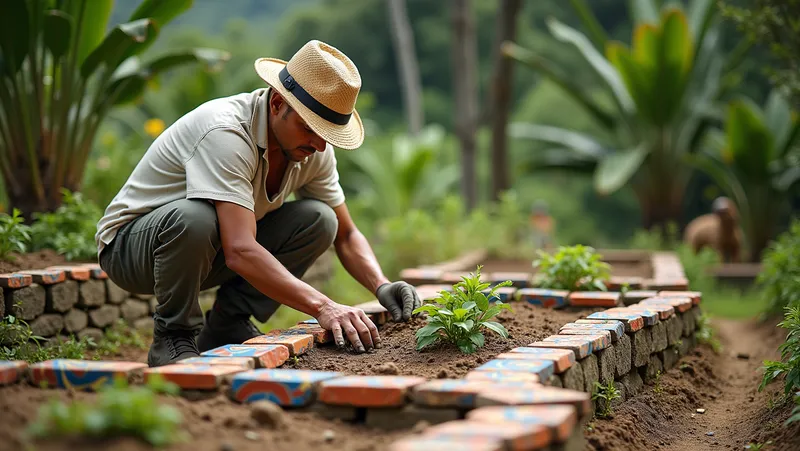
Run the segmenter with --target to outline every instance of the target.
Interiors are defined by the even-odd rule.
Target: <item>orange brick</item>
[[[698,305],[702,299],[702,293],[697,291],[662,291],[658,293],[658,297],[687,297],[692,299],[694,305]]]
[[[496,451],[505,451],[503,440],[494,439],[486,437],[479,438],[473,437],[458,439],[450,437],[443,438],[411,436],[393,443],[389,446],[388,451]]]
[[[411,399],[417,404],[425,406],[440,407],[473,408],[477,394],[492,387],[502,386],[504,382],[500,381],[457,379],[438,379],[423,383],[414,387],[411,392]],[[526,386],[519,383],[515,383],[511,385],[517,388],[521,388]],[[526,387],[532,388],[540,385],[536,383],[532,383]]]
[[[591,340],[591,353],[607,348],[611,345],[611,335],[609,331],[599,330],[595,334],[578,335],[552,335],[542,340],[545,342],[560,342],[573,340],[580,342],[581,339],[586,339]]]
[[[289,329],[285,330],[286,333],[291,334],[305,333],[310,334],[314,337],[314,342],[316,343],[323,344],[328,343],[333,341],[333,335],[331,331],[325,329],[317,324],[299,324]]]
[[[149,368],[144,371],[145,379],[147,383],[153,375],[158,374],[165,380],[174,383],[183,389],[208,390],[212,390],[218,388],[222,383],[225,377],[244,371],[241,367],[221,365],[204,365],[182,364],[175,364],[152,368]]]
[[[591,412],[591,401],[589,393],[560,388],[544,386],[535,390],[494,389],[480,393],[476,402],[476,407],[481,407],[499,405],[569,405],[574,406],[581,417]]]
[[[564,442],[570,437],[577,423],[577,413],[574,407],[566,405],[544,405],[540,406],[493,406],[476,409],[467,413],[466,419],[484,423],[496,423],[500,424],[513,423],[520,423],[526,425],[542,425],[551,430],[556,442]]]
[[[350,376],[321,382],[319,400],[327,404],[360,407],[393,407],[405,405],[408,392],[413,387],[425,382],[425,378],[406,376]]]
[[[621,298],[619,292],[573,292],[569,294],[568,298],[570,305],[582,307],[613,307],[619,305]]]
[[[65,272],[66,276],[69,280],[85,281],[90,280],[91,276],[90,271],[88,267],[80,266],[51,266],[45,269],[50,270],[60,270]]]
[[[636,314],[632,312],[627,313],[613,312],[610,313],[606,311],[604,312],[596,312],[587,316],[586,320],[615,320],[623,322],[625,325],[626,332],[634,332],[644,328],[644,321],[641,315]]]
[[[26,361],[10,361],[0,360],[0,386],[14,383],[21,379],[27,369],[28,365]]]
[[[314,338],[311,334],[302,334],[300,335],[262,335],[248,340],[243,344],[250,345],[281,345],[287,348],[290,356],[301,355],[308,351],[313,346]]]
[[[553,375],[555,370],[553,361],[547,360],[525,360],[517,359],[513,360],[505,359],[493,359],[474,369],[474,371],[514,371],[535,374],[541,380],[548,380]]]
[[[634,304],[627,307],[629,310],[640,311],[652,311],[658,313],[659,319],[664,320],[674,315],[674,309],[671,305],[661,304],[652,304],[646,305],[638,304]]]
[[[537,375],[529,373],[504,371],[469,371],[463,378],[467,380],[492,381],[502,383],[528,383],[532,384],[539,383],[540,379]],[[502,354],[495,358],[502,358]]]
[[[691,298],[685,297],[656,297],[646,299],[640,302],[639,305],[647,306],[652,305],[664,304],[672,306],[677,312],[683,313],[691,309],[694,304]]]
[[[623,323],[619,321],[615,321],[611,320],[605,323],[581,322],[579,320],[573,323],[566,323],[560,330],[559,334],[569,334],[564,331],[571,330],[604,330],[610,332],[611,336],[612,342],[616,342],[625,332],[625,328]]]
[[[182,360],[181,359],[181,364],[215,365],[222,365],[239,367],[245,370],[253,369],[255,365],[255,359],[248,357],[214,357],[203,356],[199,357],[194,357]]]
[[[550,350],[554,350],[559,349],[568,350],[574,353],[575,357],[578,359],[584,358],[592,353],[592,349],[591,340],[586,340],[582,342],[570,341],[551,342],[553,341],[541,341],[530,343],[525,347],[536,348],[542,348]]]
[[[94,279],[107,279],[108,277],[104,270],[100,266],[99,264],[95,263],[89,263],[80,265],[89,269],[91,278]]]
[[[103,386],[110,385],[115,377],[121,377],[128,378],[146,368],[147,364],[136,362],[106,361],[95,361],[64,359],[54,359],[30,365],[30,382],[34,385],[38,386],[44,383],[49,387],[54,387],[88,391],[95,390]]]
[[[283,364],[289,357],[289,351],[287,347],[281,344],[267,345],[260,345],[245,344],[241,345],[226,345],[203,352],[201,355],[208,357],[238,357],[249,358],[254,361],[254,366],[262,368],[275,368]]]
[[[571,349],[565,349],[534,347],[518,347],[510,350],[509,353],[514,354],[521,354],[533,356],[533,358],[541,360],[551,360],[554,364],[556,373],[562,373],[576,363],[576,355]],[[510,356],[506,358],[517,358]],[[499,355],[497,358],[501,358]]]
[[[617,291],[622,289],[623,286],[627,285],[629,289],[634,290],[641,288],[644,281],[643,277],[639,277],[631,276],[633,277],[612,276],[605,284],[608,289]]]
[[[428,428],[422,434],[426,437],[465,439],[495,439],[502,440],[508,450],[513,451],[523,451],[540,449],[549,445],[551,441],[551,433],[546,426],[538,425],[526,425],[519,423],[496,423],[490,424],[469,420],[458,420],[439,424]]]
[[[32,276],[26,274],[18,273],[8,273],[4,274],[0,274],[0,287],[9,288],[22,288],[31,285],[32,281]]]
[[[31,276],[33,282],[42,285],[49,285],[63,282],[66,278],[66,273],[62,270],[55,270],[48,269],[44,270],[23,270],[18,272]]]

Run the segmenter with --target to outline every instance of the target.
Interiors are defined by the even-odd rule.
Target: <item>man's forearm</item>
[[[317,318],[321,308],[327,303],[332,301],[324,295],[292,274],[268,251],[258,244],[237,251],[231,256],[226,255],[226,265],[232,270],[241,276],[261,292],[278,302]]]
[[[343,265],[350,275],[369,291],[374,294],[379,286],[389,281],[383,273],[381,268],[373,251],[367,240],[360,231],[354,230],[347,235],[342,237],[335,242],[336,251]]]

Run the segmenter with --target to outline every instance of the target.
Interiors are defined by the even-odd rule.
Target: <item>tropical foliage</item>
[[[601,256],[592,247],[581,245],[573,246],[560,246],[553,255],[538,249],[538,258],[532,263],[537,272],[536,277],[536,285],[546,288],[574,291],[587,290],[606,291],[606,283],[610,277],[610,264],[601,261]]]
[[[603,97],[612,100],[605,105],[578,83],[572,81],[571,72],[550,59],[513,43],[506,43],[503,50],[508,56],[529,66],[555,82],[590,114],[602,128],[603,133],[591,136],[577,131],[538,124],[513,124],[509,132],[517,138],[529,138],[550,145],[540,156],[539,168],[566,168],[593,173],[595,189],[601,194],[611,194],[627,184],[635,191],[642,211],[644,227],[649,227],[679,220],[686,185],[691,175],[691,168],[686,165],[683,156],[694,151],[709,117],[713,117],[715,102],[724,90],[722,74],[736,62],[726,65],[722,54],[719,29],[716,25],[714,3],[710,0],[693,1],[685,12],[679,4],[671,3],[660,11],[653,0],[632,1],[630,12],[635,24],[631,46],[610,41],[585,0],[570,0],[589,33],[585,34],[555,19],[548,20],[548,28],[555,38],[574,47],[581,55],[588,70],[603,82]]]
[[[202,48],[171,52],[143,60],[139,56],[155,42],[162,27],[192,6],[193,0],[144,0],[125,22],[107,31],[113,0],[75,0],[56,2],[49,0],[7,0],[0,3],[0,118],[0,170],[5,190],[12,205],[18,207],[26,216],[35,211],[51,211],[60,204],[62,186],[74,192],[79,188],[95,134],[103,120],[114,107],[137,99],[154,77],[175,67],[189,63],[200,63],[208,68],[215,68],[229,57],[226,52]]]
[[[784,96],[777,89],[772,91],[763,109],[747,98],[740,98],[731,102],[728,107],[724,130],[711,130],[708,134],[708,142],[701,152],[690,159],[711,177],[737,205],[748,243],[750,259],[758,262],[762,252],[776,231],[776,222],[785,212],[791,191],[800,179],[800,149],[797,145],[800,137],[800,122]]]

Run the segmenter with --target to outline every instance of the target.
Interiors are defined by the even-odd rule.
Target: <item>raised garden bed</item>
[[[532,278],[530,263],[486,259],[486,255],[472,254],[456,261],[415,271],[429,275],[418,288],[423,298],[431,299],[434,285],[452,281],[453,275],[483,262],[487,279],[511,279],[518,286],[506,292],[514,311],[497,317],[509,332],[509,339],[487,334],[485,345],[467,356],[449,344],[437,344],[417,352],[414,333],[424,324],[420,317],[404,324],[386,323],[387,313],[373,302],[362,306],[381,328],[383,348],[358,356],[330,346],[330,335],[311,322],[256,338],[249,344],[230,346],[207,353],[208,359],[150,370],[138,365],[104,365],[100,362],[43,363],[8,376],[7,383],[22,377],[32,383],[80,389],[94,389],[113,373],[126,375],[133,381],[145,380],[157,373],[182,386],[189,397],[204,393],[195,409],[206,409],[209,403],[218,403],[220,409],[265,399],[282,404],[292,422],[311,416],[315,427],[347,432],[380,449],[434,449],[438,446],[468,449],[583,449],[583,426],[590,418],[595,404],[589,400],[599,381],[621,392],[616,404],[637,395],[645,380],[672,366],[694,346],[699,293],[649,293],[657,299],[616,296],[610,309],[607,298],[584,297],[579,306],[574,297],[563,294],[560,302],[548,303],[554,293],[527,293],[526,286]],[[682,269],[673,254],[620,253],[612,263],[612,273],[618,282],[646,289],[686,289]],[[343,442],[318,438],[313,441],[296,440],[291,449],[341,448]],[[219,449],[219,441],[214,444],[196,443],[191,449]],[[227,421],[223,428],[236,428],[236,421]],[[31,391],[20,386],[1,390]],[[343,428],[336,420],[355,424]],[[250,367],[282,368],[264,371]],[[127,292],[121,299],[137,299]],[[509,415],[522,422],[508,421]]]

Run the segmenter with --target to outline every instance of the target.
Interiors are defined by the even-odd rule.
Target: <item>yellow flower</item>
[[[145,122],[144,126],[144,130],[147,134],[153,138],[155,138],[163,132],[165,128],[165,123],[161,119],[156,118],[150,119]]]

